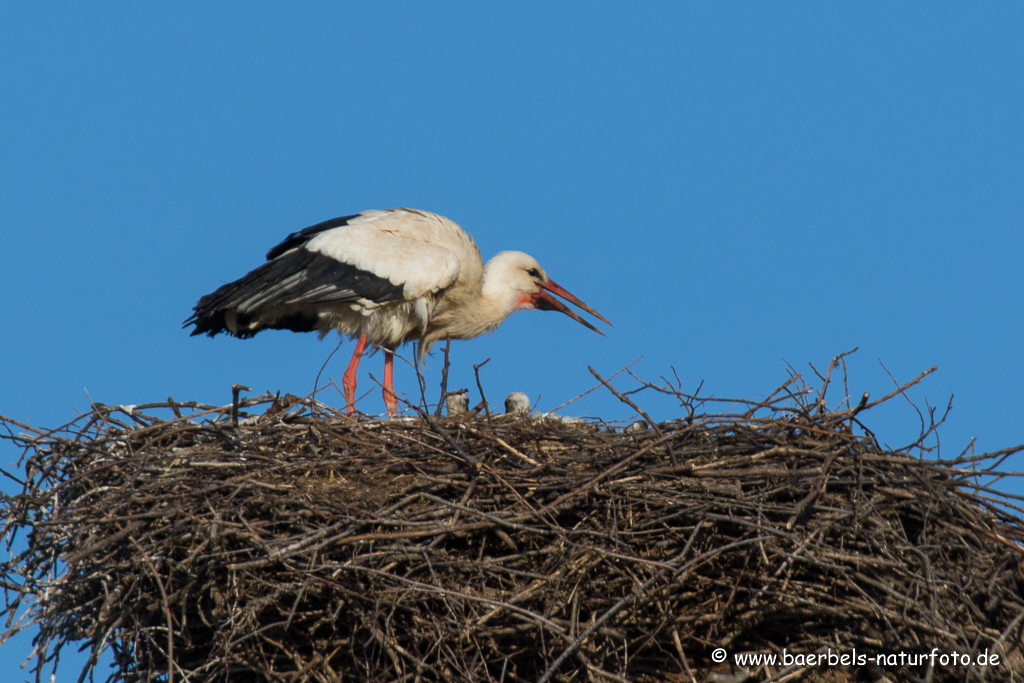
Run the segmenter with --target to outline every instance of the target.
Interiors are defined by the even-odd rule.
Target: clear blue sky
[[[634,371],[652,381],[674,368],[686,386],[718,396],[758,397],[785,381],[788,368],[825,367],[836,352],[861,347],[850,361],[852,392],[881,396],[893,387],[879,360],[901,381],[935,364],[940,369],[910,394],[917,404],[943,405],[955,393],[954,409],[942,433],[943,454],[951,458],[977,436],[980,451],[1024,442],[1024,316],[1024,39],[1024,6],[1016,3],[412,3],[53,3],[4,3],[0,20],[0,412],[45,427],[65,422],[94,401],[137,404],[167,398],[226,403],[233,383],[306,395],[335,341],[272,331],[250,340],[191,338],[180,327],[198,297],[247,272],[287,233],[324,219],[370,208],[410,206],[446,214],[474,234],[486,258],[503,248],[529,251],[560,282],[616,323],[605,339],[555,313],[517,313],[494,335],[453,345],[451,386],[474,386],[471,365],[492,357],[482,373],[489,399],[522,389],[548,410],[595,384],[587,364],[608,375],[642,356]],[[913,440],[918,424],[913,407],[901,399],[864,416],[881,439],[895,446]],[[602,390],[566,412],[621,420],[630,412]],[[16,665],[24,638],[0,655],[0,680],[22,680]],[[671,402],[642,394],[640,403],[662,420],[679,414]],[[413,371],[398,367],[397,388],[415,393]],[[382,370],[377,356],[364,361],[363,388]],[[326,370],[339,381],[349,352],[343,348]],[[441,361],[433,359],[426,379],[435,395]],[[384,405],[375,390],[360,407],[378,413]],[[19,455],[4,441],[0,462]]]

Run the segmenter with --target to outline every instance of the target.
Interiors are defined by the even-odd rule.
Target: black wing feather
[[[239,336],[248,337],[263,329],[286,329],[294,331],[313,331],[318,329],[318,307],[335,305],[362,300],[383,303],[403,298],[403,286],[349,264],[319,253],[310,251],[301,246],[312,235],[340,225],[329,226],[328,221],[293,234],[267,254],[273,258],[236,281],[226,284],[199,300],[190,318],[185,321],[183,326],[195,325],[192,336],[205,333],[212,337],[221,332],[229,332],[226,322],[228,312],[235,313],[240,328]],[[252,321],[258,321],[258,325],[248,329]]]

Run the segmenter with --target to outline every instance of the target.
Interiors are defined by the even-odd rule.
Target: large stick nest
[[[137,408],[101,406],[60,430],[40,434],[6,418],[8,437],[25,447],[23,493],[3,499],[2,522],[13,559],[2,564],[8,635],[34,626],[37,678],[48,677],[62,646],[80,640],[92,654],[81,677],[91,675],[104,648],[113,651],[112,681],[558,681],[929,680],[1019,680],[1024,619],[1024,532],[1018,500],[992,490],[993,467],[1024,447],[948,460],[927,459],[936,421],[907,449],[884,448],[862,424],[863,411],[879,402],[826,410],[822,389],[811,394],[796,380],[760,403],[738,402],[738,413],[700,412],[715,404],[676,391],[687,416],[642,430],[515,418],[368,420],[327,413],[313,399],[276,400],[271,395],[222,407],[174,402]],[[998,653],[997,666],[882,663],[833,667],[795,662],[731,667],[736,652],[784,653]],[[728,650],[729,661],[713,664],[714,649]]]

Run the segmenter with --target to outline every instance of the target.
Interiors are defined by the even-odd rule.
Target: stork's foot
[[[346,401],[346,413],[351,416],[355,414],[355,400],[357,384],[356,376],[359,363],[368,341],[367,335],[364,332],[358,339],[351,359],[342,379],[342,384]]]
[[[397,397],[394,391],[393,384],[393,365],[394,355],[392,350],[386,348],[384,356],[384,368],[383,397],[389,417],[393,418],[397,416],[398,412],[397,403]]]
[[[347,372],[344,378],[343,377],[342,385],[346,402],[346,412],[349,416],[353,416],[356,412],[355,405],[355,399],[356,385],[354,373],[350,378]]]
[[[398,404],[396,395],[391,391],[385,388],[382,393],[388,414],[391,418],[397,417],[398,413]]]

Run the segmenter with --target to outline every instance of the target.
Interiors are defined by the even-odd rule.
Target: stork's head
[[[485,296],[499,302],[510,313],[516,310],[532,309],[560,311],[592,330],[603,335],[598,329],[552,295],[557,295],[611,326],[609,321],[581,300],[552,280],[536,260],[528,254],[516,251],[505,251],[498,254],[489,261],[485,269],[483,287]]]

